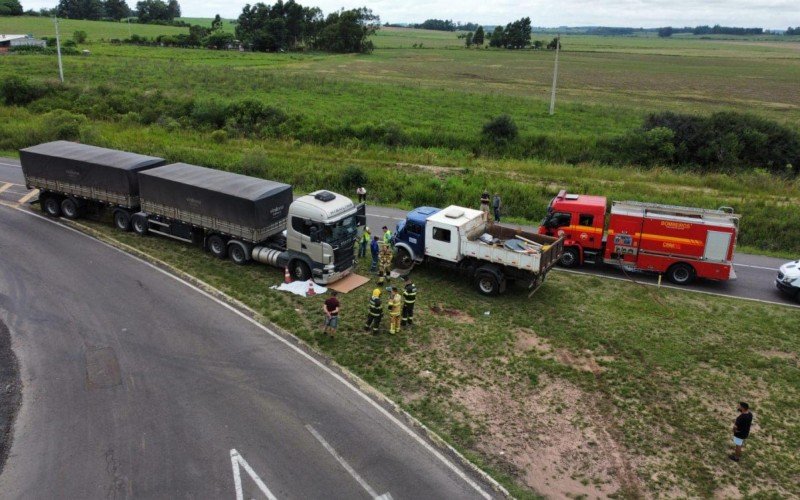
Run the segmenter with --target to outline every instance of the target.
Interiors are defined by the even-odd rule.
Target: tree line
[[[736,36],[761,35],[770,33],[761,28],[750,28],[722,26],[718,24],[713,26],[704,25],[693,27],[686,27],[678,28],[669,26],[658,28],[658,35],[661,37],[669,37],[674,34],[685,33],[696,35],[732,35]],[[790,27],[783,33],[786,35],[795,35],[800,34],[800,27],[794,28]]]
[[[423,23],[413,24],[404,27],[408,27],[420,29],[443,31],[476,31],[480,25],[471,22],[465,23],[460,23],[462,22],[455,23],[451,20],[431,19],[426,19]]]

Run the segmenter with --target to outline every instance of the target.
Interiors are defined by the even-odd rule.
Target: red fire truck
[[[542,222],[538,233],[565,238],[564,249],[560,262],[563,267],[575,267],[584,263],[604,263],[622,267],[627,270],[651,272],[663,274],[673,283],[684,285],[699,277],[714,280],[727,280],[736,278],[732,262],[737,238],[739,217],[730,209],[713,210],[637,202],[613,202],[608,214],[606,197],[570,194],[562,190],[550,203],[547,216]]]

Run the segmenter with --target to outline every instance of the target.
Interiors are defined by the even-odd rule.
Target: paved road
[[[430,447],[427,442],[322,365],[233,310],[140,261],[63,226],[23,210],[0,205],[0,318],[10,329],[21,367],[23,403],[15,423],[12,449],[0,480],[0,497],[5,499],[98,498],[237,498],[231,455],[241,478],[243,498],[265,498],[248,469],[278,498],[370,498],[389,493],[392,498],[476,498],[489,489]]]
[[[740,253],[736,255],[734,263],[737,276],[736,280],[725,282],[699,281],[688,287],[675,287],[668,284],[662,285],[684,290],[744,298],[797,307],[800,305],[780,293],[774,284],[778,268],[787,260]],[[27,192],[22,184],[23,180],[18,160],[4,158],[0,158],[0,182],[14,183],[7,193],[0,193],[0,202],[7,201],[13,197],[19,198],[18,194]],[[368,206],[368,226],[376,232],[385,224],[393,230],[396,223],[404,217],[405,211],[384,207]],[[603,276],[619,279],[630,279],[622,270],[612,267],[601,265],[597,266],[587,266],[578,270],[570,270],[556,269],[561,272],[573,272]],[[636,273],[631,275],[637,281],[653,284],[657,283],[657,277],[649,275]]]

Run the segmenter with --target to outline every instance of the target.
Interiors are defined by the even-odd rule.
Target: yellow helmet
[[[372,293],[372,297],[375,298],[376,298],[380,297],[381,293],[381,291],[379,288],[375,288]]]

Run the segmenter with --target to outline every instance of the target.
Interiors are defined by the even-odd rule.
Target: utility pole
[[[62,59],[60,47],[60,41],[59,28],[58,21],[56,16],[53,17],[56,32],[57,50],[60,80],[62,84],[64,81],[64,77],[63,72]]]
[[[130,17],[128,17],[127,20],[128,29],[129,33],[129,40],[132,36],[132,34],[130,22]]]
[[[553,80],[551,94],[551,99],[549,113],[552,116],[555,110],[555,103],[557,82],[558,70],[558,59],[560,48],[560,33],[556,38],[556,50],[554,67]]]

